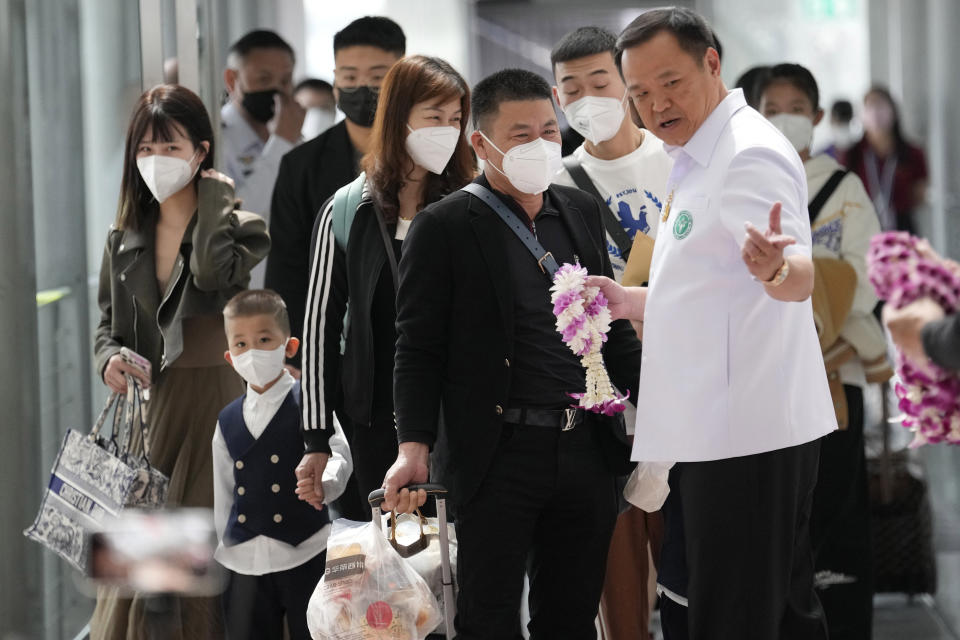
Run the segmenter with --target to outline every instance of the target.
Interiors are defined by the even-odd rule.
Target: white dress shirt
[[[235,485],[233,460],[229,453],[218,424],[212,441],[214,480],[214,521],[219,543],[215,553],[216,560],[226,568],[239,574],[258,575],[287,570],[301,565],[325,550],[330,530],[330,524],[324,527],[312,536],[296,546],[264,536],[257,536],[237,545],[225,545],[222,541],[232,507]],[[286,370],[283,377],[262,395],[248,386],[242,409],[244,421],[251,435],[256,439],[263,433],[296,381]],[[346,439],[336,419],[334,425],[335,432],[328,441],[332,452],[323,475],[324,502],[328,504],[340,496],[352,471],[352,459]]]
[[[282,156],[292,149],[296,144],[272,133],[265,143],[245,119],[231,99],[221,109],[221,157],[222,172],[234,180],[236,197],[241,200],[241,209],[260,215],[269,225],[270,203]],[[251,271],[250,288],[260,288],[264,285],[265,259]]]
[[[667,187],[673,194],[669,218],[659,229],[652,262],[644,326],[644,343],[637,406],[644,409],[638,413],[633,452],[633,460],[679,462],[725,459],[775,450],[809,442],[837,428],[809,298],[800,303],[776,301],[750,274],[740,256],[747,220],[761,230],[767,229],[771,204],[782,201],[782,231],[798,240],[784,254],[812,255],[805,172],[796,151],[776,128],[746,104],[741,90],[731,90],[683,147],[666,147],[675,162]]]

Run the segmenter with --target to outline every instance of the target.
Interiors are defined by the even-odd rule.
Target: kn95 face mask
[[[151,155],[137,158],[137,167],[146,185],[159,204],[163,202],[189,184],[199,167],[194,168],[190,162],[179,157],[158,155]]]
[[[812,143],[813,135],[813,124],[811,119],[805,115],[786,113],[779,113],[768,118],[768,119],[791,143],[798,152],[809,149]]]
[[[616,135],[625,117],[624,100],[610,97],[585,96],[567,105],[563,112],[571,127],[586,139],[595,144],[609,140]]]
[[[434,174],[442,174],[454,151],[461,135],[460,129],[452,126],[431,126],[414,129],[407,125],[410,131],[405,142],[406,149],[414,163]]]
[[[535,195],[546,190],[562,167],[561,144],[541,138],[513,147],[504,153],[481,131],[481,135],[491,146],[502,154],[502,169],[498,168],[488,159],[489,164],[508,179],[515,188],[524,193]]]

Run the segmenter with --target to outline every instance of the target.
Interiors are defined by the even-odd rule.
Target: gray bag
[[[115,392],[109,397],[90,434],[84,435],[74,429],[68,429],[52,469],[50,480],[37,517],[32,525],[24,531],[25,536],[41,544],[62,557],[78,570],[86,571],[91,534],[100,530],[126,507],[159,508],[165,504],[169,479],[150,465],[148,457],[146,410],[143,390],[128,376],[126,398]],[[115,413],[109,439],[99,434],[112,408]],[[144,450],[138,454],[131,450],[134,429],[139,429]]]

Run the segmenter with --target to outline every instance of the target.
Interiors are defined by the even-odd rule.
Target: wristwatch
[[[789,274],[789,263],[785,258],[783,263],[774,274],[771,279],[765,282],[765,284],[771,287],[778,287],[786,280]]]

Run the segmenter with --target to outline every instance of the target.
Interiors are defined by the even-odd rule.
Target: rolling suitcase
[[[445,636],[448,640],[454,639],[454,586],[451,556],[451,537],[448,530],[446,506],[446,489],[438,484],[419,484],[406,487],[412,491],[424,489],[428,496],[435,499],[438,525],[436,534],[439,548],[441,587],[441,607],[443,612]],[[396,538],[396,519],[384,520],[381,508],[384,498],[384,490],[380,489],[370,493],[368,500],[372,509],[373,521],[382,523],[384,534],[411,565],[412,556],[429,548],[429,536],[425,535],[423,529],[425,519],[417,513],[421,526],[420,542],[405,548],[398,544]],[[430,585],[431,581],[430,576],[423,576]],[[422,576],[421,567],[415,567]],[[392,522],[392,526],[387,523]]]

